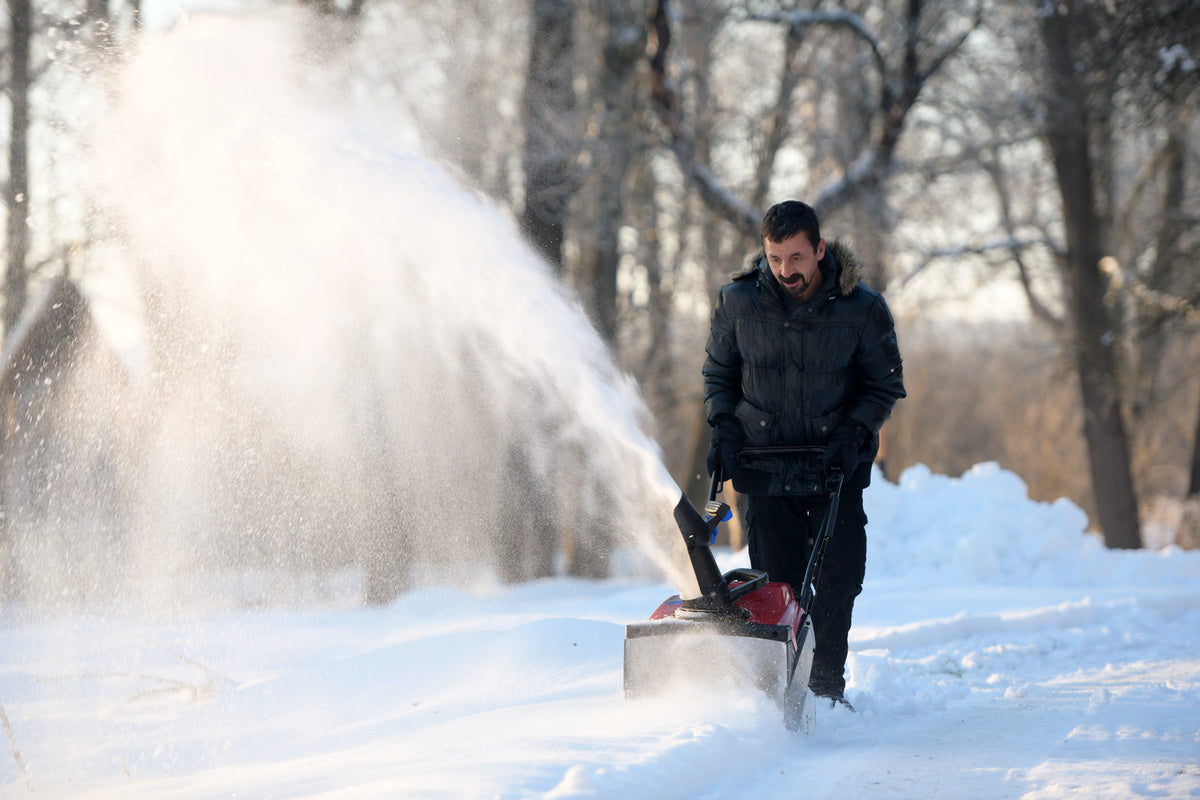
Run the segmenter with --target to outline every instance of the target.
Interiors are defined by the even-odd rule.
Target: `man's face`
[[[764,249],[770,269],[785,291],[792,297],[804,302],[814,297],[821,282],[818,263],[825,254],[825,240],[820,238],[815,249],[809,241],[807,234],[800,232],[780,242],[764,239]]]

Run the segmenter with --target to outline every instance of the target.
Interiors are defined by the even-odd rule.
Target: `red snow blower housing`
[[[842,481],[841,472],[834,473],[827,482],[828,507],[808,563],[801,596],[797,599],[790,584],[770,581],[766,571],[736,568],[722,575],[711,550],[719,522],[730,517],[729,507],[715,499],[722,482],[720,470],[714,474],[703,518],[683,494],[673,513],[684,539],[701,596],[684,600],[678,594],[667,599],[644,621],[627,625],[624,647],[624,692],[629,699],[659,693],[682,674],[705,682],[717,678],[750,679],[781,707],[787,727],[794,731],[802,726],[814,651],[814,631],[810,617],[823,555],[834,529]],[[775,448],[756,448],[755,455],[811,454],[815,448]]]

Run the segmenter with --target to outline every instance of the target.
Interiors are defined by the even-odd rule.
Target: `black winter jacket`
[[[790,306],[764,258],[760,258],[721,289],[713,310],[703,372],[706,410],[710,426],[737,419],[745,448],[791,445],[824,446],[838,425],[858,423],[866,430],[858,469],[846,482],[848,488],[864,488],[870,481],[870,467],[878,450],[878,433],[897,400],[905,396],[901,360],[892,316],[883,296],[860,281],[860,265],[850,248],[835,240],[819,264],[823,281],[814,299]],[[749,494],[805,495],[821,493],[824,484],[819,456],[745,457],[733,478],[736,489]]]

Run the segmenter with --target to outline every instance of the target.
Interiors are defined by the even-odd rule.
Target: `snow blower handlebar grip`
[[[719,463],[715,468],[712,476],[708,498],[709,503],[716,501],[716,495],[721,491],[724,478],[724,469]]]
[[[738,451],[740,456],[777,456],[806,454],[811,455],[824,454],[825,447],[817,445],[772,445],[770,446],[759,446],[745,447]]]
[[[711,525],[711,529],[708,543],[711,547],[715,543],[718,533],[718,523],[732,519],[732,509],[726,504],[716,500],[716,495],[720,491],[723,480],[723,467],[717,465],[712,476],[708,498],[705,508],[705,521]]]

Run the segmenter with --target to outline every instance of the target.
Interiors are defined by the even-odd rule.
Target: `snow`
[[[620,576],[595,582],[561,577],[518,585],[422,586],[380,609],[355,601],[353,576],[340,576],[322,599],[273,607],[227,606],[167,617],[92,608],[70,613],[5,607],[0,632],[0,699],[9,723],[0,764],[0,797],[9,798],[410,798],[722,798],[745,793],[756,796],[941,798],[1200,797],[1200,554],[1178,550],[1119,552],[1103,548],[1074,504],[1031,502],[1019,476],[985,463],[956,479],[910,468],[894,485],[878,477],[866,494],[870,566],[851,635],[848,696],[857,712],[818,704],[809,731],[789,733],[773,703],[752,687],[681,685],[667,696],[633,701],[622,696],[623,626],[646,617],[674,588],[641,568],[635,553]],[[718,552],[724,569],[745,564],[745,553]]]

